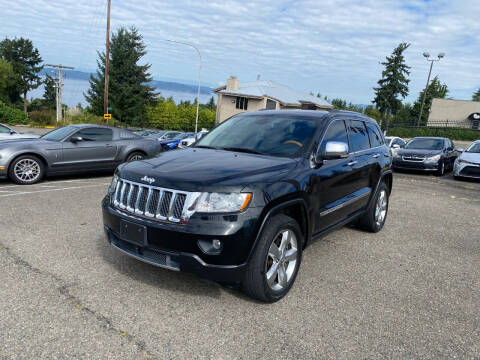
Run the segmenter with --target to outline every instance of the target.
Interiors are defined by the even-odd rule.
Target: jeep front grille
[[[115,191],[111,198],[111,202],[114,207],[122,211],[142,217],[164,221],[168,221],[177,223],[181,221],[187,197],[190,193],[181,191],[174,190],[151,186],[122,179],[119,179],[116,186]]]

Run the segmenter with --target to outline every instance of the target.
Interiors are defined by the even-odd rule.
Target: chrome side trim
[[[329,214],[344,207],[365,197],[370,195],[371,194],[371,190],[368,191],[356,197],[346,201],[329,209],[325,210],[319,214],[321,215],[319,216],[324,216]]]

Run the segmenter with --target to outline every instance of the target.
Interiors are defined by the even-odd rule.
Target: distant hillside
[[[191,93],[196,94],[198,88],[194,85],[175,82],[170,81],[152,80],[149,85],[156,89],[161,90],[166,90],[170,91]],[[90,77],[90,73],[74,70],[63,70],[64,79],[81,80],[88,81]],[[201,86],[201,94],[206,95],[211,95],[213,89],[207,86]],[[44,68],[41,73],[43,75],[49,74],[52,75],[52,68]],[[56,72],[54,69],[54,75]]]

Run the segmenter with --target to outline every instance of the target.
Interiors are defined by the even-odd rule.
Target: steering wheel
[[[303,144],[298,141],[294,140],[288,140],[282,143],[285,144],[293,144],[298,146],[299,147],[303,147]]]

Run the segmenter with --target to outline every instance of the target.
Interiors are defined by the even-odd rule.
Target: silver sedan
[[[460,156],[456,160],[454,166],[453,174],[455,178],[465,177],[468,178],[480,178],[480,140],[477,140],[468,146],[466,150],[462,152]]]
[[[161,151],[161,146],[158,141],[136,135],[129,131],[110,127],[85,124],[86,125],[71,125],[54,130],[37,139],[26,139],[13,141],[5,140],[0,142],[0,178],[8,178],[19,184],[33,184],[42,180],[45,175],[78,173],[95,171],[114,170],[121,162],[138,160],[155,155]]]
[[[13,140],[20,139],[33,138],[37,138],[40,136],[33,134],[31,134],[19,133],[6,125],[2,124],[0,124],[0,141],[3,140]]]

